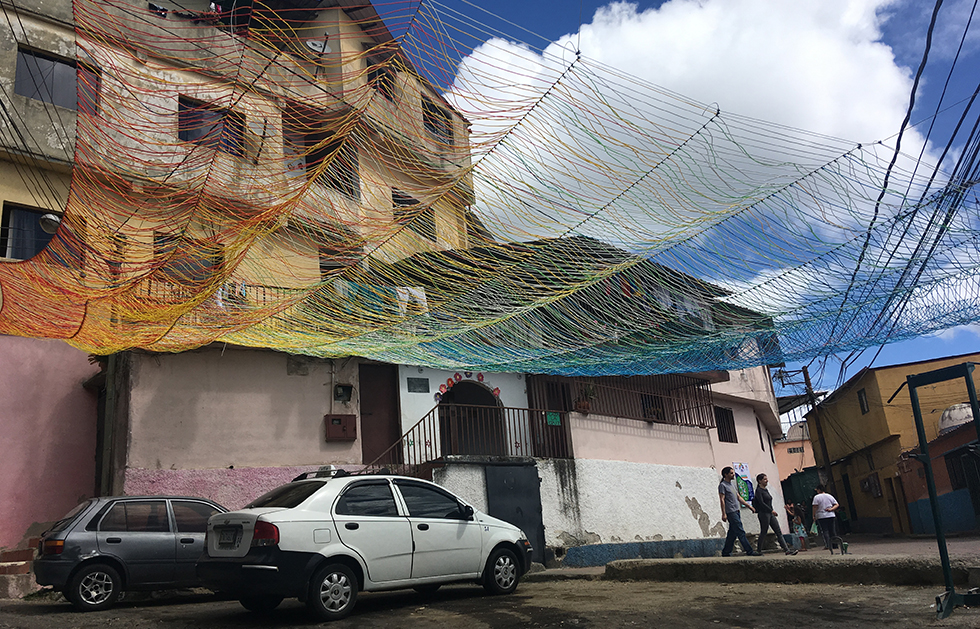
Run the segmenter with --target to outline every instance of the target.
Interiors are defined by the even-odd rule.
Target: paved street
[[[468,629],[524,627],[550,628],[671,627],[687,628],[710,627],[888,627],[892,629],[931,627],[977,628],[980,624],[980,610],[957,610],[951,618],[937,622],[932,604],[938,588],[817,585],[617,582],[593,580],[576,580],[524,583],[514,596],[487,597],[480,588],[462,585],[444,588],[427,600],[412,592],[403,592],[363,595],[352,617],[328,626],[338,629],[385,626],[409,628],[464,627]],[[284,627],[315,626],[300,603],[287,600],[275,613],[265,617],[247,612],[235,601],[217,600],[210,596],[181,597],[125,603],[107,612],[76,614],[67,603],[41,599],[0,602],[0,629],[103,629],[107,627],[165,628]]]

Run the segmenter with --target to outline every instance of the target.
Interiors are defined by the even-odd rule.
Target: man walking
[[[719,485],[719,493],[722,512],[722,522],[728,521],[729,527],[728,533],[722,553],[722,557],[730,557],[734,548],[735,540],[738,539],[747,556],[758,556],[762,554],[753,550],[745,534],[740,517],[740,504],[747,506],[755,513],[754,508],[739,495],[734,485],[735,472],[731,466],[725,466],[722,471],[722,480]]]
[[[757,544],[757,551],[761,554],[768,530],[771,527],[779,545],[784,550],[786,555],[795,555],[799,552],[795,549],[789,549],[783,536],[778,520],[778,516],[772,505],[772,497],[768,489],[768,479],[766,474],[760,472],[757,476],[757,487],[753,500],[753,505],[757,513],[760,525],[760,532]]]
[[[816,492],[812,503],[813,517],[824,540],[825,544],[825,549],[832,551],[833,538],[837,537],[836,524],[836,512],[839,508],[839,503],[831,494],[827,493],[824,485],[817,485]]]

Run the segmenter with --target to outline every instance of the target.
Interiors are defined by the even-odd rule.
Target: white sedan
[[[347,475],[341,470],[324,477],[305,475],[260,497],[241,510],[217,515],[209,519],[205,555],[199,560],[196,572],[206,587],[236,595],[244,607],[254,611],[272,611],[286,596],[301,599],[319,620],[341,619],[351,613],[359,592],[410,588],[429,593],[445,583],[467,581],[481,583],[491,594],[511,594],[530,565],[531,545],[520,528],[478,511],[438,485],[414,478],[384,475]]]

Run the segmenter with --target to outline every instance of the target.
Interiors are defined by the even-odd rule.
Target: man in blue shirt
[[[738,539],[747,556],[761,556],[761,554],[752,549],[742,526],[740,515],[740,504],[747,506],[755,514],[755,509],[739,495],[734,485],[735,474],[732,467],[726,466],[722,471],[722,480],[719,486],[719,493],[722,512],[722,522],[727,521],[729,525],[728,533],[722,553],[723,558],[731,556],[736,538]]]

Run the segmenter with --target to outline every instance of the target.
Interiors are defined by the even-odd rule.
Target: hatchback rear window
[[[245,508],[278,507],[291,508],[298,506],[323,486],[327,482],[303,481],[305,482],[290,483],[277,488],[261,496],[248,504]]]
[[[48,531],[50,533],[57,533],[66,529],[82,511],[94,501],[91,499],[81,503],[72,509],[62,518],[57,521]]]

